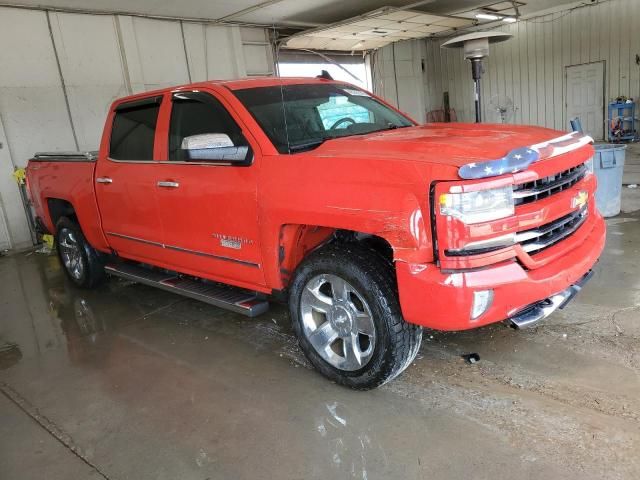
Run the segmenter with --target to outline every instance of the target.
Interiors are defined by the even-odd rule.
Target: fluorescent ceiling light
[[[479,19],[490,20],[498,20],[502,18],[500,16],[488,13],[478,13],[474,16]]]
[[[517,22],[517,19],[513,17],[506,17],[501,20],[504,22],[509,23],[513,23]]]

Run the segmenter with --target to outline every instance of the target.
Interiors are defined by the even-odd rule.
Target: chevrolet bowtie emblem
[[[576,196],[572,198],[572,208],[581,208],[585,205],[587,204],[588,198],[588,192],[583,190],[581,190]]]

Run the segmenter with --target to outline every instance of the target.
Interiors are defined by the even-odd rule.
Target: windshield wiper
[[[405,128],[409,126],[407,125],[400,125],[389,123],[387,127],[382,130],[391,130],[401,128]]]
[[[401,128],[405,128],[411,125],[400,125],[389,123],[388,126],[377,130],[368,131],[356,133],[350,133],[346,135],[334,136],[329,136],[321,138],[317,138],[309,141],[297,144],[289,145],[288,148],[289,153],[297,152],[316,148],[322,144],[327,140],[339,138],[343,138],[353,136],[358,136],[365,135],[377,132],[396,129]]]
[[[301,151],[315,148],[319,146],[329,138],[321,138],[319,139],[315,139],[307,142],[291,145],[288,146],[289,153]]]

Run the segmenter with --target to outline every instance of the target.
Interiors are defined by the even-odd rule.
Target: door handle
[[[179,183],[178,182],[170,181],[158,181],[157,184],[158,187],[171,188],[177,188],[179,187]]]
[[[97,178],[96,179],[96,183],[107,184],[109,184],[113,182],[113,181],[111,178],[107,177],[99,177]]]

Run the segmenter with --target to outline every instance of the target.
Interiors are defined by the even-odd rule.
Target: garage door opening
[[[308,52],[281,50],[278,59],[278,70],[281,77],[315,77],[325,70],[336,80],[344,81],[358,86],[369,91],[372,89],[372,83],[371,74],[368,64],[362,56],[339,53],[331,53],[323,52],[319,54]]]

